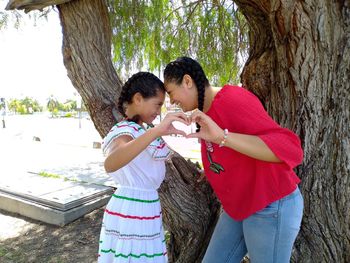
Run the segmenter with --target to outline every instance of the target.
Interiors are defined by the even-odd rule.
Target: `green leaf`
[[[163,0],[153,1],[119,0],[121,1],[109,1],[110,18],[113,32],[113,61],[119,75],[126,79],[131,71],[148,70],[158,74],[162,71],[166,64],[180,56],[189,56],[198,60],[203,67],[212,85],[219,86],[229,82],[239,83],[239,73],[243,65],[243,59],[247,56],[248,42],[248,27],[243,15],[239,11],[232,1],[167,1]]]

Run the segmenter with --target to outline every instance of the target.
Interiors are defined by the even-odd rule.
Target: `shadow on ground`
[[[5,263],[25,263],[32,262],[39,263],[43,262],[48,263],[88,263],[97,262],[97,258],[98,242],[104,206],[90,213],[63,227],[53,226],[16,215],[0,210],[0,213],[15,221],[21,219],[25,221],[24,224],[28,224],[30,227],[23,227],[24,231],[20,231],[18,236],[0,240],[0,262]]]

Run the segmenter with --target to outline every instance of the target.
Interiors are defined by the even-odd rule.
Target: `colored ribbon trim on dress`
[[[159,218],[160,218],[161,214],[161,212],[159,215],[148,217],[142,216],[138,216],[126,215],[119,213],[110,211],[107,209],[105,209],[105,212],[112,215],[118,216],[124,218],[134,219],[143,220],[153,220]]]
[[[112,196],[119,199],[123,199],[125,200],[139,202],[148,203],[152,203],[159,202],[159,197],[158,199],[150,200],[137,199],[123,196],[121,196],[113,194]]]

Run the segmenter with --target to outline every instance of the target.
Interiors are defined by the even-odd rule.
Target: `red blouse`
[[[224,209],[230,216],[236,220],[242,220],[248,217],[254,213],[264,208],[269,204],[284,197],[294,191],[300,180],[294,172],[293,168],[300,164],[303,158],[303,153],[298,136],[289,130],[281,127],[269,116],[256,96],[244,88],[237,86],[225,85],[217,94],[214,99],[210,108],[206,114],[212,118],[220,127],[234,133],[239,133],[259,136],[283,163],[275,163],[258,160],[247,156],[227,147],[220,147],[213,143],[213,151],[211,155],[212,162],[218,163],[225,169],[218,174],[209,169],[210,164],[208,159],[206,142],[202,140],[201,145],[202,159],[206,175],[217,196],[221,202]]]

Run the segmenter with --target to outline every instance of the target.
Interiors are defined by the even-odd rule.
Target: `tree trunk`
[[[279,123],[296,131],[302,139],[305,156],[303,163],[296,171],[302,180],[301,187],[304,198],[304,215],[301,232],[298,237],[293,255],[293,262],[350,262],[350,157],[349,125],[350,95],[350,1],[319,0],[311,1],[278,0],[270,1],[256,0],[252,1],[236,0],[250,26],[250,56],[241,76],[243,84],[258,95],[270,113]]]
[[[115,103],[120,93],[121,83],[113,67],[111,60],[111,31],[109,20],[108,11],[104,1],[100,0],[76,0],[59,6],[58,5],[63,32],[63,47],[64,63],[67,69],[69,78],[82,97],[96,128],[102,136],[106,134],[119,117],[116,113]],[[197,182],[199,175],[197,167],[192,163],[185,160],[177,154],[167,164],[167,171],[165,180],[160,190],[160,196],[163,209],[164,223],[171,239],[168,243],[169,262],[200,262],[208,243],[220,211],[220,205],[207,182]]]
[[[63,4],[58,6],[63,35],[63,44],[62,49],[64,64],[67,69],[68,75],[73,85],[80,94],[88,110],[96,128],[102,136],[106,135],[109,130],[113,125],[117,116],[115,108],[115,103],[120,93],[120,89],[122,84],[114,69],[111,58],[111,28],[110,28],[108,11],[103,1],[82,1],[78,0]]]

